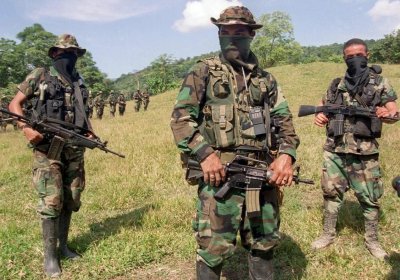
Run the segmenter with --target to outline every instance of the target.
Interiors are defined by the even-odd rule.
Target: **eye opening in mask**
[[[357,53],[355,54],[347,55],[343,58],[347,59],[350,59],[356,57],[368,57],[363,53]]]

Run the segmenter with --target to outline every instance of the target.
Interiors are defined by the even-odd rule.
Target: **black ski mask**
[[[363,56],[356,56],[351,58],[346,59],[346,63],[348,68],[345,75],[345,84],[348,91],[351,95],[360,94],[363,88],[369,81],[369,72],[368,61],[367,57]]]
[[[54,58],[53,63],[54,68],[71,84],[79,78],[76,76],[75,66],[78,58],[76,54],[72,52],[64,52]]]

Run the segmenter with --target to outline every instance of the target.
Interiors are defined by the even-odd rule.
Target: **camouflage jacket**
[[[200,61],[194,65],[185,78],[174,107],[171,120],[171,126],[176,143],[180,151],[196,158],[200,161],[204,159],[216,149],[221,150],[225,148],[236,148],[243,145],[258,148],[265,147],[267,137],[254,136],[254,128],[248,118],[249,111],[256,106],[264,106],[263,98],[269,98],[269,117],[277,119],[281,124],[278,154],[288,154],[296,159],[296,149],[299,144],[299,139],[296,134],[292,122],[292,116],[287,103],[274,77],[270,74],[258,68],[256,59],[253,54],[252,59],[254,70],[245,72],[246,78],[241,73],[237,73],[229,63],[218,57]]]
[[[332,137],[328,136],[323,149],[330,152],[341,153],[357,154],[364,155],[377,154],[379,145],[375,138],[359,138],[355,136],[351,129],[346,129],[346,127],[352,126],[357,119],[354,117],[345,117],[345,128],[343,136]],[[374,77],[371,76],[369,84],[367,86],[372,87],[372,91],[370,94],[374,96],[374,104],[377,106],[384,106],[387,102],[394,101],[397,99],[396,93],[390,84],[387,78],[385,78],[380,75],[374,75]],[[337,91],[335,94],[341,95],[343,105],[350,106],[361,106],[355,98],[351,97],[347,90],[344,79],[344,77],[333,80],[326,93],[323,97],[323,104],[329,104],[329,96],[333,95],[333,90]],[[339,79],[340,81],[337,86],[332,85]]]
[[[59,74],[52,65],[49,69],[43,68],[37,68],[27,75],[24,81],[18,85],[18,90],[22,92],[27,98],[27,99],[32,101],[33,109],[40,115],[46,115],[53,118],[72,123],[75,123],[76,109],[78,101],[75,97],[74,90],[70,84]],[[89,110],[88,104],[89,94],[81,78],[78,82],[82,96],[84,106],[83,110],[88,116]],[[42,105],[39,105],[39,100],[41,100]]]

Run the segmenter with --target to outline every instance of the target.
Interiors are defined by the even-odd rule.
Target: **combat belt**
[[[251,218],[256,217],[261,215],[260,198],[260,192],[272,176],[274,172],[267,170],[268,162],[240,155],[236,155],[232,161],[225,164],[225,171],[227,179],[215,194],[214,197],[218,200],[225,199],[229,192],[232,188],[244,190],[246,191],[246,209],[248,217]],[[198,184],[199,180],[202,180],[203,176],[203,172],[199,162],[190,158],[187,160],[186,177],[187,182],[192,185]],[[300,167],[296,167],[296,175],[293,175],[293,180],[296,184],[301,183],[314,185],[314,181],[309,179],[301,179],[299,176],[299,171]],[[267,188],[272,186],[266,186]]]

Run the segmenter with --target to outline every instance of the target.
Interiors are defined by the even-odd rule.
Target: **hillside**
[[[191,221],[194,211],[196,188],[185,183],[178,155],[169,126],[171,111],[178,91],[174,90],[152,97],[148,111],[135,113],[131,100],[127,104],[126,116],[110,118],[107,108],[103,120],[93,119],[94,130],[104,139],[109,140],[109,148],[127,155],[124,160],[97,150],[88,150],[86,154],[86,189],[82,195],[82,206],[80,211],[73,215],[70,237],[72,247],[84,256],[77,262],[62,260],[63,279],[194,279],[195,253],[196,244],[191,229]],[[295,127],[301,139],[297,163],[301,166],[302,176],[316,180],[316,186],[299,185],[285,189],[284,205],[281,209],[281,221],[282,242],[276,250],[275,267],[277,280],[296,279],[368,280],[383,279],[400,279],[400,254],[399,231],[400,201],[390,186],[390,181],[395,175],[399,175],[400,123],[384,126],[384,137],[379,141],[381,145],[381,160],[384,177],[385,193],[382,199],[383,216],[380,226],[380,239],[383,246],[390,254],[390,262],[381,262],[372,258],[364,246],[363,239],[363,217],[359,206],[353,194],[349,191],[339,218],[337,242],[325,250],[315,253],[310,250],[310,243],[322,232],[322,197],[319,183],[322,158],[322,147],[325,132],[312,124],[312,117],[297,118],[299,104],[317,104],[332,78],[342,75],[344,64],[322,63],[312,63],[303,65],[274,67],[268,70],[278,79],[293,112]],[[37,198],[31,184],[31,154],[20,131],[14,132],[8,126],[8,131],[0,134],[0,148],[2,152],[0,168],[0,274],[3,279],[42,279],[43,252],[38,219],[35,213]],[[239,246],[236,255],[224,266],[222,279],[247,279],[247,260],[245,252]],[[395,88],[400,92],[400,65],[383,65],[383,74],[391,80]]]

